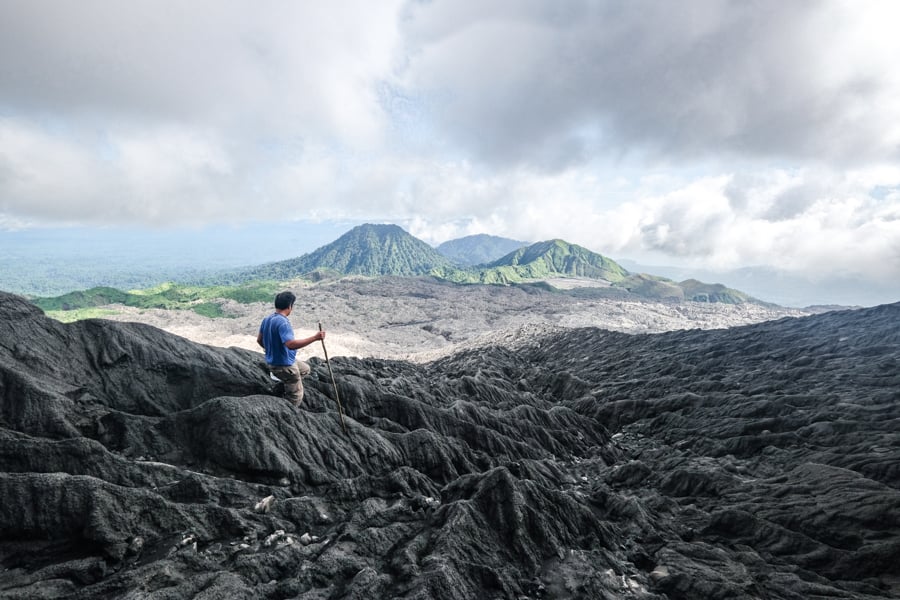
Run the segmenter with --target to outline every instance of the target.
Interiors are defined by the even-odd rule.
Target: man
[[[302,402],[304,391],[301,379],[310,373],[310,366],[305,362],[296,360],[296,351],[317,341],[324,340],[325,332],[320,331],[310,337],[298,340],[294,338],[294,333],[288,317],[290,317],[296,297],[291,291],[283,291],[275,296],[275,312],[263,319],[256,341],[265,351],[267,365],[273,375],[284,383],[284,396],[299,408]]]

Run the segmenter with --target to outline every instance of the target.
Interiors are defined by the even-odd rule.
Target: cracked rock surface
[[[457,285],[426,278],[400,277],[364,278],[348,277],[316,283],[298,282],[292,287],[298,296],[291,319],[299,336],[312,334],[320,321],[328,333],[329,356],[378,357],[426,362],[467,347],[494,343],[498,336],[518,336],[521,329],[595,327],[631,333],[648,333],[697,328],[706,329],[730,327],[786,317],[807,315],[810,311],[773,306],[691,302],[658,302],[605,295],[602,290],[590,289],[554,292],[532,285],[510,286]],[[117,305],[108,306],[108,319],[149,324],[203,344],[259,350],[255,340],[261,319],[272,312],[272,302],[243,304],[230,300],[219,300],[226,318],[208,318],[186,310],[141,309]],[[323,356],[316,346],[300,350],[301,356]]]
[[[0,598],[411,598],[876,599],[900,597],[900,304],[772,321],[739,327],[636,335],[595,328],[532,329],[423,363],[342,356],[331,361],[345,415],[346,433],[342,428],[326,363],[313,357],[303,409],[278,397],[257,351],[199,345],[151,326],[98,320],[61,325],[19,297],[0,293]]]

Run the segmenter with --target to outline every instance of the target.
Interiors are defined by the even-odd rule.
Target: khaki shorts
[[[292,366],[280,366],[268,365],[272,375],[284,383],[284,397],[292,402],[295,406],[299,407],[303,401],[304,391],[302,383],[302,378],[308,376],[311,369],[307,363],[302,361],[296,361]]]

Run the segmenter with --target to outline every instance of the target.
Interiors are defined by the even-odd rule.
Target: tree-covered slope
[[[574,277],[595,279],[611,283],[622,281],[627,275],[627,271],[614,261],[577,245],[560,240],[550,240],[536,243],[512,252],[480,269],[443,273],[443,276],[451,280],[470,283],[513,283],[557,277]]]
[[[269,302],[280,288],[276,281],[263,281],[234,286],[197,286],[168,283],[142,290],[123,291],[107,287],[98,287],[54,297],[45,297],[32,300],[34,304],[55,318],[66,321],[95,316],[102,316],[102,312],[97,313],[90,309],[114,304],[119,304],[140,308],[155,308],[172,310],[189,309],[203,315],[213,317],[222,315],[220,304],[223,299],[233,300],[240,303]],[[62,313],[73,313],[68,316]]]
[[[612,282],[620,281],[627,275],[627,271],[613,260],[578,245],[569,243],[563,240],[555,240],[539,242],[513,252],[488,265],[488,267],[496,267],[511,266],[534,276],[558,274],[562,275],[602,279]]]
[[[684,290],[685,299],[702,302],[715,302],[733,304],[739,304],[749,302],[759,302],[758,300],[745,293],[718,283],[712,284],[705,283],[694,279],[688,279],[677,284]]]
[[[667,278],[641,273],[639,274],[630,274],[624,279],[614,284],[633,294],[650,299],[704,302],[731,304],[753,303],[762,304],[762,302],[745,293],[717,283],[710,284],[691,279],[680,282],[676,282]]]
[[[354,228],[333,242],[298,258],[266,264],[243,272],[243,279],[276,279],[285,280],[318,270],[334,271],[341,274],[350,275],[381,276],[385,275],[404,276],[427,275],[434,269],[453,269],[452,262],[433,248],[396,225],[364,224]]]
[[[516,250],[480,268],[447,270],[435,273],[443,278],[460,283],[508,284],[565,277],[598,280],[598,287],[609,286],[645,299],[726,303],[730,304],[755,303],[759,301],[744,293],[719,284],[709,284],[691,279],[679,283],[666,278],[644,273],[631,273],[613,260],[575,244],[558,239],[536,243]]]
[[[507,238],[484,234],[476,234],[448,241],[441,244],[436,248],[438,252],[462,265],[471,266],[484,264],[492,262],[529,244]]]

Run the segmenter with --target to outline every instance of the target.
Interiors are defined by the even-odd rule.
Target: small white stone
[[[136,536],[129,542],[128,551],[135,554],[141,551],[144,545],[144,541],[142,537]]]
[[[268,513],[271,509],[271,507],[275,500],[273,494],[264,498],[254,505],[254,511],[260,513]]]
[[[285,537],[285,530],[277,530],[267,537],[263,542],[264,546],[269,547],[276,543],[279,540]]]

